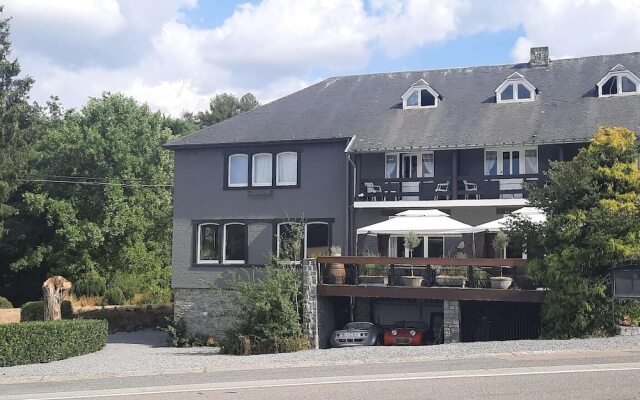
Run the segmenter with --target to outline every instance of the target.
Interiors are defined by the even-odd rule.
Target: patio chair
[[[467,192],[476,192],[470,196],[475,196],[476,199],[480,199],[480,196],[478,192],[478,187],[476,183],[474,183],[470,182],[465,179],[463,179],[464,188],[465,192],[465,199],[469,199],[469,193]]]
[[[440,196],[441,192],[445,194],[446,201],[450,199],[449,193],[449,181],[447,181],[443,183],[438,183],[435,190],[434,200],[438,200]]]
[[[380,185],[376,185],[375,186],[373,182],[364,182],[364,187],[365,185],[367,195],[369,196],[372,201],[376,201],[377,200],[376,195],[383,192]]]

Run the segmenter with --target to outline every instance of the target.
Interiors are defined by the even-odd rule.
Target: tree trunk
[[[67,294],[71,288],[71,282],[60,276],[55,276],[46,280],[42,286],[44,302],[44,320],[61,320],[61,304]]]

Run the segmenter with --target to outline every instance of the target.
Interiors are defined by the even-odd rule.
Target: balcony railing
[[[463,199],[490,199],[521,198],[526,197],[526,191],[522,184],[526,182],[531,182],[541,186],[544,182],[544,176],[540,174],[520,174],[522,175],[499,176],[479,176],[471,177],[459,176],[456,181],[451,177],[425,178],[399,178],[377,179],[361,179],[359,192],[356,201],[389,201],[412,200],[440,200]]]

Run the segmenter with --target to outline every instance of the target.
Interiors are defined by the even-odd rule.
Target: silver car
[[[334,331],[331,336],[330,340],[332,347],[370,346],[382,343],[382,332],[380,328],[369,322],[349,322],[343,329]]]

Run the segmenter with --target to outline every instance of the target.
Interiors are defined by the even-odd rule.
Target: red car
[[[414,346],[423,345],[425,341],[425,333],[426,327],[424,323],[419,321],[404,321],[400,322],[396,322],[393,328],[385,329],[384,334],[384,345],[401,345]]]

